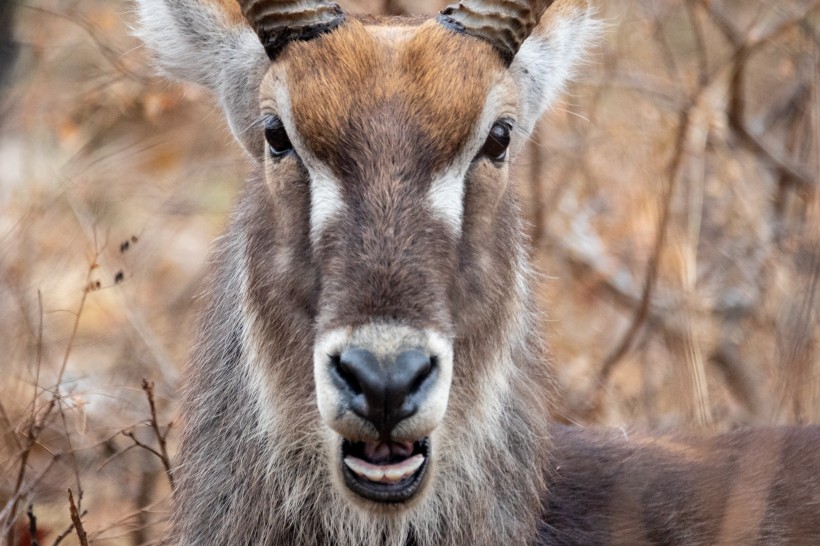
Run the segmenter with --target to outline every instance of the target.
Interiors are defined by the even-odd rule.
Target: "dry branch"
[[[69,536],[74,529],[74,524],[72,520],[72,523],[61,533],[57,536],[51,546],[58,546],[63,540]],[[80,514],[81,518],[86,516],[88,512],[87,509]]]
[[[669,165],[667,182],[662,201],[662,207],[655,241],[647,269],[640,301],[629,326],[616,345],[604,360],[599,370],[593,393],[586,398],[589,402],[586,408],[581,409],[581,417],[588,419],[600,411],[604,392],[611,376],[620,361],[628,354],[638,334],[645,323],[650,311],[652,297],[658,277],[661,254],[665,246],[671,214],[671,205],[684,157],[691,119],[691,109],[686,109],[681,114],[673,155]]]
[[[39,380],[42,355],[43,317],[42,295],[38,292],[39,319],[36,370],[36,377],[32,402],[31,415],[28,422],[27,437],[20,456],[20,462],[16,480],[10,500],[0,514],[0,519],[5,521],[3,532],[10,544],[14,543],[14,525],[19,501],[35,487],[50,469],[59,456],[55,454],[37,478],[23,490],[23,486],[32,450],[39,442],[40,435],[48,424],[55,406],[63,415],[60,388],[75,341],[88,294],[94,290],[92,278],[100,253],[100,249],[95,249],[95,255],[88,267],[81,299],[77,309],[52,396],[38,420],[37,416]],[[75,460],[75,471],[79,487],[79,473],[76,469]],[[80,489],[80,501],[83,495]]]
[[[43,479],[51,469],[60,456],[55,454],[52,458],[35,478],[29,482],[26,487],[15,491],[0,513],[0,521],[5,521],[2,533],[9,538],[13,538],[14,524],[16,513],[16,509],[21,499],[27,497],[31,492]]]
[[[730,99],[728,113],[729,124],[741,142],[753,152],[761,156],[779,171],[780,175],[794,182],[803,191],[812,196],[817,189],[817,180],[806,168],[790,159],[785,151],[752,132],[747,126],[745,120],[745,103],[743,86],[746,64],[751,55],[760,47],[770,42],[789,30],[802,24],[810,13],[820,5],[820,1],[814,1],[804,10],[780,22],[766,32],[757,27],[752,28],[743,35],[734,25],[729,17],[725,14],[712,2],[703,0],[702,4],[723,34],[732,44],[735,49],[731,58],[732,74],[729,92]]]
[[[135,446],[145,450],[153,454],[158,458],[162,460],[163,456],[160,452],[148,445],[138,440],[135,435],[132,431],[123,431],[122,434],[129,438],[133,441]]]
[[[171,465],[170,458],[167,451],[167,444],[166,439],[171,426],[169,423],[169,429],[164,436],[159,428],[156,411],[153,388],[154,384],[146,379],[143,379],[142,388],[145,393],[149,403],[151,416],[150,423],[158,442],[160,450],[158,454],[165,469],[171,488],[174,489],[174,482]]]
[[[106,59],[119,75],[129,78],[142,83],[148,83],[149,79],[143,75],[133,71],[126,66],[122,61],[125,56],[125,52],[119,51],[107,43],[99,29],[85,18],[66,12],[49,9],[42,6],[38,6],[26,3],[20,2],[21,6],[43,15],[57,17],[67,21],[82,29],[90,38],[94,43],[101,55]]]
[[[579,412],[582,418],[589,418],[600,410],[604,391],[614,370],[632,348],[640,332],[650,316],[652,295],[657,279],[660,253],[664,249],[672,197],[676,181],[681,175],[680,171],[687,153],[687,141],[693,114],[703,96],[716,85],[721,85],[721,77],[727,67],[732,75],[729,86],[730,102],[727,117],[730,127],[748,148],[776,167],[780,174],[810,195],[815,194],[817,182],[809,174],[803,166],[791,160],[787,154],[753,134],[747,127],[744,120],[742,83],[745,64],[752,52],[802,22],[810,11],[820,4],[819,0],[811,3],[810,7],[763,30],[763,25],[757,25],[743,35],[735,29],[729,18],[709,0],[700,0],[701,4],[733,46],[733,54],[709,74],[703,33],[691,2],[687,6],[696,41],[700,73],[698,89],[679,111],[678,133],[667,172],[667,186],[655,242],[646,272],[643,291],[628,327],[620,340],[603,360],[591,395],[584,397],[587,403]],[[665,46],[660,25],[656,23],[652,28],[665,57],[669,58],[672,52]],[[757,398],[744,387],[737,392],[741,399],[751,400]],[[735,378],[728,383],[746,386],[749,378]],[[725,355],[714,354],[716,362],[723,362]],[[735,368],[724,366],[724,373],[731,374]]]
[[[811,227],[805,220],[806,211],[818,197],[818,176],[815,172],[817,133],[816,80],[811,71],[816,69],[817,50],[811,51],[820,41],[814,21],[818,12],[805,16],[807,5],[816,10],[817,3],[808,1],[728,3],[723,0],[671,0],[655,11],[657,18],[645,17],[645,9],[639,14],[647,22],[645,44],[631,46],[638,56],[631,58],[609,45],[602,55],[609,64],[596,69],[601,63],[599,58],[592,59],[590,71],[599,75],[584,77],[576,105],[579,112],[593,120],[577,132],[578,137],[588,127],[594,127],[598,137],[584,140],[577,146],[564,145],[569,139],[562,140],[555,155],[533,143],[533,163],[529,172],[533,201],[533,237],[537,252],[550,252],[550,258],[569,264],[570,278],[566,284],[583,290],[580,316],[602,317],[613,309],[623,319],[616,331],[594,332],[598,338],[577,336],[583,346],[566,344],[557,348],[558,361],[568,354],[579,354],[579,374],[600,373],[604,378],[600,389],[617,382],[619,389],[612,389],[601,402],[613,405],[609,416],[627,416],[635,406],[621,386],[633,387],[638,381],[629,374],[613,374],[620,367],[637,371],[638,362],[652,362],[647,378],[641,378],[643,412],[631,415],[634,419],[680,424],[676,415],[665,414],[655,400],[646,401],[648,389],[659,389],[658,400],[676,395],[661,373],[650,375],[662,367],[646,356],[662,350],[674,363],[683,358],[679,351],[685,347],[686,330],[675,314],[675,307],[685,300],[679,287],[664,284],[665,260],[660,274],[652,270],[659,267],[656,249],[661,232],[668,180],[660,173],[667,168],[671,147],[660,157],[656,150],[643,150],[647,158],[646,165],[640,165],[631,181],[641,197],[650,193],[653,197],[653,217],[647,229],[650,239],[639,269],[617,263],[611,257],[621,252],[616,246],[627,242],[617,239],[629,227],[629,222],[622,223],[617,209],[603,210],[601,225],[615,228],[601,235],[596,255],[574,252],[571,241],[552,233],[552,215],[560,217],[566,196],[578,190],[578,200],[589,199],[592,190],[612,179],[618,182],[615,167],[634,167],[633,158],[620,146],[624,161],[610,161],[610,142],[599,147],[603,138],[640,144],[644,134],[652,134],[659,146],[671,145],[675,138],[671,123],[694,104],[695,89],[711,87],[710,96],[718,111],[702,111],[713,125],[689,130],[707,129],[714,136],[703,157],[709,184],[719,194],[741,177],[751,187],[761,172],[770,172],[778,178],[780,192],[771,208],[775,218],[768,217],[768,209],[753,224],[756,234],[742,233],[741,238],[759,238],[765,266],[749,267],[748,258],[738,252],[738,264],[750,277],[761,276],[753,284],[752,302],[744,300],[728,311],[725,294],[728,290],[718,266],[709,262],[713,248],[706,236],[696,286],[698,299],[692,305],[703,303],[704,308],[692,307],[694,326],[709,332],[704,337],[704,348],[710,365],[725,375],[726,392],[718,386],[715,399],[720,426],[760,422],[761,418],[817,420],[817,401],[812,402],[806,395],[811,382],[820,387],[817,377],[817,342],[804,337],[818,334],[817,321],[808,322],[807,309],[800,305],[805,292],[793,288],[804,284],[792,268],[792,254],[800,251]],[[138,501],[136,489],[122,492],[114,502],[129,505],[118,514],[131,510],[130,502],[141,508],[132,519],[118,521],[110,527],[118,537],[129,533],[132,542],[137,538],[135,518],[143,516],[138,522],[156,521],[156,513],[147,508],[160,489],[150,487],[161,483],[151,458],[159,458],[170,483],[174,485],[167,444],[170,426],[157,420],[157,412],[166,414],[165,401],[157,408],[153,388],[143,387],[149,402],[150,422],[141,417],[120,422],[108,414],[90,430],[119,431],[130,425],[122,433],[132,441],[112,441],[105,449],[89,445],[77,432],[71,417],[67,387],[59,382],[55,385],[40,386],[40,362],[50,374],[66,366],[67,358],[61,353],[69,336],[67,352],[71,352],[82,306],[74,318],[66,320],[65,330],[52,333],[47,326],[43,346],[43,297],[32,298],[36,286],[48,286],[22,258],[17,263],[10,249],[16,237],[36,239],[44,235],[26,226],[35,222],[21,220],[5,235],[0,236],[0,306],[6,317],[20,315],[19,332],[24,334],[15,342],[28,351],[23,358],[11,361],[12,371],[18,378],[34,378],[32,406],[24,407],[30,398],[27,385],[22,399],[6,396],[8,391],[0,392],[0,432],[11,455],[5,483],[0,484],[8,495],[0,503],[0,543],[16,531],[15,546],[32,534],[22,525],[26,518],[25,508],[36,495],[38,521],[40,534],[48,524],[46,505],[49,491],[64,491],[70,483],[81,519],[86,516],[80,477],[87,491],[107,495],[94,489],[110,472],[87,473],[67,457],[94,449],[94,468],[102,469],[124,453],[135,449],[149,451],[153,455],[124,457],[106,470],[117,474],[120,467],[137,468],[143,477]],[[95,68],[102,73],[92,92],[70,96],[72,81],[49,73],[47,58],[32,71],[32,80],[46,90],[52,105],[71,112],[67,115],[90,144],[71,162],[72,170],[83,166],[82,159],[94,160],[100,145],[113,146],[109,133],[120,134],[121,118],[102,128],[74,111],[92,109],[97,115],[106,108],[104,82],[116,81],[117,85],[129,85],[128,89],[117,89],[126,98],[117,98],[117,106],[124,112],[129,127],[145,130],[141,110],[148,99],[171,100],[169,93],[144,85],[151,79],[118,50],[118,42],[109,40],[112,7],[120,2],[91,4],[81,0],[75,6],[61,7],[59,13],[39,8],[21,18],[21,36],[32,36],[32,49],[38,54],[39,38],[25,27],[38,24],[37,14],[49,13],[49,17],[38,18],[58,29],[48,50],[54,52],[66,47],[65,36],[82,39],[94,56]],[[111,294],[123,299],[124,322],[145,344],[156,363],[150,374],[166,374],[176,369],[174,359],[164,354],[161,334],[154,334],[153,316],[144,316],[140,313],[144,300],[126,300],[132,285],[123,290],[114,290]],[[97,182],[92,176],[86,181],[70,181],[72,186],[65,193],[69,204],[83,213],[76,216],[88,233],[100,216],[98,208],[85,206],[86,202],[108,203],[128,196],[118,192],[114,183],[103,190],[92,185]],[[417,5],[405,0],[386,0],[366,3],[374,10],[393,15],[415,9]],[[99,351],[107,343],[124,346],[124,355],[133,350],[125,327],[99,343],[89,338]],[[186,211],[186,200],[179,196],[185,191],[177,189],[162,194],[173,206],[157,205],[157,215],[172,208]],[[151,149],[157,142],[135,144],[123,138],[122,142],[132,147],[131,155],[142,154],[140,160],[150,164],[156,159]],[[60,464],[42,453],[52,439],[63,434],[69,441],[66,449],[61,442]],[[637,118],[624,122],[622,116],[613,124],[613,112],[628,101],[639,115],[647,113],[644,122]],[[73,541],[74,520],[66,529],[67,521],[59,521],[54,530],[66,530],[54,539],[54,546]],[[188,99],[162,108],[182,116],[200,112]],[[12,135],[36,149],[37,140],[27,135],[25,124],[12,113],[9,121],[20,124],[19,134]],[[726,230],[720,233],[721,238],[734,237],[724,218],[704,220],[704,226]],[[85,331],[94,332],[97,324],[87,312],[76,345],[80,345]],[[682,172],[673,207],[683,202],[687,172]],[[712,209],[714,193],[704,205],[705,216],[724,213],[720,203]],[[8,89],[21,96],[39,90],[15,83]],[[116,278],[114,274],[121,267],[106,264],[103,258],[95,261],[113,272],[103,278]],[[42,189],[35,195],[39,206],[53,198]],[[768,180],[765,176],[753,191],[769,192]],[[652,48],[658,48],[666,63],[649,66],[645,59],[657,60],[659,53]],[[620,8],[601,4],[602,15],[607,17]],[[20,111],[41,111],[31,98]],[[791,366],[799,360],[813,367],[802,372]],[[735,401],[755,414],[738,416]],[[50,210],[53,226],[62,226],[58,211]],[[632,237],[637,238],[645,232],[642,217],[633,223],[641,228]],[[85,284],[84,297],[96,287],[90,277]],[[100,536],[100,530],[90,530],[87,538],[94,543]],[[71,355],[71,369],[64,374],[67,382],[72,374],[77,352]],[[763,67],[757,61],[764,57],[780,62]],[[46,265],[55,263],[54,258],[68,259],[54,250]],[[666,246],[677,243],[672,230],[666,236]],[[173,321],[182,313],[183,305],[171,309]],[[760,84],[767,94],[758,93],[756,78],[765,72]],[[603,357],[589,365],[585,359],[588,354]],[[97,513],[94,521],[104,528],[108,523]],[[103,227],[115,233],[122,227],[112,223]],[[769,362],[776,354],[779,367],[769,369]],[[693,161],[699,152],[688,151],[686,162]],[[560,321],[570,323],[578,319],[571,313]],[[82,13],[95,15],[94,22],[82,20]],[[783,79],[769,83],[766,78],[777,77],[782,68]],[[229,163],[230,157],[222,154],[216,162]],[[145,278],[145,286],[165,277]],[[157,536],[152,532],[144,534],[146,543]],[[738,184],[732,191],[746,191],[747,185]],[[636,138],[627,132],[635,129],[644,133]],[[728,173],[727,167],[738,168],[743,174]],[[741,27],[738,21],[755,21],[747,27]],[[187,295],[174,294],[177,301],[186,300]],[[770,387],[773,392],[768,402],[764,394]],[[673,209],[671,223],[677,219],[678,209]],[[650,125],[649,116],[658,121],[658,127]],[[542,132],[549,134],[553,127],[544,125]],[[720,407],[728,395],[729,409]],[[727,96],[730,100],[724,112],[722,102]],[[767,229],[772,227],[776,235],[770,239]],[[569,399],[584,399],[582,391]],[[807,62],[808,69],[797,63],[799,58]],[[110,168],[105,168],[105,176],[113,179]],[[610,202],[620,205],[624,201],[616,197]],[[16,396],[14,384],[10,381],[9,390]],[[814,361],[805,360],[811,349]],[[608,165],[601,166],[601,157],[607,158]],[[156,383],[173,384],[174,378]],[[51,315],[47,314],[46,326],[52,323]],[[100,415],[90,412],[91,419],[97,420]],[[782,35],[796,24],[796,28],[787,35]],[[597,104],[601,96],[606,96],[601,106]],[[53,229],[44,236],[55,237]],[[71,60],[83,60],[80,53]],[[816,309],[818,296],[814,295],[813,303]],[[749,212],[740,222],[749,221]],[[32,183],[32,187],[52,187]],[[16,99],[7,103],[24,104]],[[624,249],[624,254],[631,255],[631,249]],[[150,125],[151,136],[157,127]],[[758,11],[751,19],[749,11]],[[792,40],[800,32],[800,41]],[[612,187],[600,188],[611,193]],[[598,326],[597,317],[590,321]],[[106,59],[99,59],[98,50]],[[604,169],[613,169],[600,176]],[[150,426],[152,433],[142,429]],[[76,301],[70,306],[76,311]],[[113,540],[108,536],[99,540]],[[203,159],[193,154],[196,161]],[[191,215],[182,219],[189,222]],[[603,308],[603,314],[594,315]],[[56,419],[62,417],[62,426]]]
[[[27,512],[27,516],[29,521],[29,538],[31,546],[39,546],[39,542],[37,538],[37,519],[33,511],[33,504],[29,504]]]
[[[68,495],[70,510],[70,516],[81,546],[88,546],[87,534],[83,526],[81,518],[74,501],[73,495],[70,487],[68,490]]]

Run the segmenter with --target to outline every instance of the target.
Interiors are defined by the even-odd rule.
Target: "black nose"
[[[379,359],[370,351],[360,348],[354,348],[343,351],[336,363],[336,382],[353,411],[361,417],[370,421],[383,436],[387,437],[394,427],[402,420],[415,414],[434,381],[435,369],[431,358],[419,350],[404,351],[393,358]]]

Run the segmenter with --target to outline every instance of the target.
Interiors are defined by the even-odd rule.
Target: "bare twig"
[[[580,413],[588,418],[599,411],[605,386],[617,365],[630,350],[649,315],[652,295],[657,277],[660,254],[664,246],[671,205],[671,200],[682,163],[686,155],[686,147],[692,112],[703,95],[717,82],[727,66],[732,69],[732,85],[740,85],[742,78],[742,65],[753,51],[801,22],[811,10],[820,4],[820,0],[813,2],[809,9],[778,23],[765,31],[758,25],[743,37],[734,27],[728,17],[707,0],[699,0],[730,42],[736,47],[732,57],[707,76],[701,75],[699,88],[681,111],[674,154],[668,168],[668,182],[655,243],[646,274],[642,296],[628,328],[615,347],[605,358],[599,371],[594,393],[585,399],[590,401]],[[729,117],[733,130],[745,141],[746,145],[764,156],[806,191],[814,192],[816,183],[807,173],[803,172],[803,167],[795,164],[782,153],[749,132],[742,120],[742,101],[731,104]],[[732,99],[737,99],[741,95],[733,87]],[[701,72],[707,64],[705,57],[701,59]],[[692,14],[691,23],[696,24],[696,17]]]
[[[54,464],[59,458],[59,454],[55,454],[52,458],[35,478],[29,482],[27,486],[15,492],[0,512],[0,521],[5,521],[6,528],[2,529],[4,534],[8,533],[11,528],[13,528],[14,519],[13,515],[20,500],[28,495],[42,480],[46,474],[50,471]]]
[[[122,60],[125,55],[123,52],[115,50],[114,48],[105,42],[96,26],[80,16],[76,16],[72,14],[49,9],[24,2],[20,2],[20,5],[30,10],[43,14],[57,17],[65,20],[83,29],[94,43],[101,54],[120,75],[127,77],[142,83],[148,83],[150,80],[142,75],[135,72],[126,67]]]
[[[57,536],[51,546],[58,546],[74,529],[74,524],[72,520],[72,523],[61,533]],[[85,517],[89,511],[86,510],[80,514],[80,517]]]
[[[638,334],[645,323],[650,311],[652,297],[658,276],[660,257],[665,245],[671,213],[671,203],[680,169],[685,153],[686,141],[691,121],[691,110],[687,109],[682,112],[678,129],[674,155],[669,165],[667,183],[655,242],[647,270],[640,302],[627,329],[614,349],[607,355],[599,371],[594,392],[588,397],[589,403],[581,412],[583,418],[589,418],[600,410],[606,385],[616,366],[630,350]]]
[[[623,279],[629,276],[628,272],[621,270],[615,271],[605,264],[600,263],[578,251],[572,244],[572,238],[557,237],[550,241],[550,249],[561,251],[579,277],[592,275],[596,280],[595,289],[600,292],[602,297],[627,310],[633,310],[640,305],[640,294],[632,287],[632,283],[625,285]],[[748,411],[750,417],[755,420],[761,413],[761,395],[752,370],[748,368],[738,352],[739,348],[736,343],[728,341],[715,346],[707,358],[724,374],[728,386],[733,395]],[[682,329],[681,325],[670,320],[671,315],[670,311],[677,306],[673,301],[667,304],[652,301],[650,307],[648,316],[646,320],[648,332],[659,335],[671,346],[682,347],[685,343],[686,332]],[[751,303],[749,308],[731,309],[713,308],[712,311],[722,316],[724,322],[731,316],[749,313],[752,307],[757,304]],[[573,415],[581,414],[587,411],[586,396],[582,404],[573,403]]]
[[[83,526],[81,518],[74,501],[73,495],[70,487],[68,490],[68,496],[70,508],[70,516],[81,546],[88,546],[87,534]]]
[[[33,509],[33,504],[29,504],[27,512],[27,516],[29,521],[29,537],[31,546],[39,546],[39,542],[37,536],[37,520],[34,514]]]
[[[817,190],[816,184],[812,176],[803,166],[796,163],[789,158],[786,153],[753,134],[745,125],[741,118],[730,114],[729,120],[731,126],[743,143],[753,151],[765,157],[779,172],[783,176],[787,177],[803,191],[812,194]]]
[[[42,292],[38,289],[37,293],[38,299],[38,327],[37,350],[35,367],[35,380],[33,386],[33,395],[30,422],[33,425],[36,421],[35,414],[36,416],[37,399],[40,380],[40,374],[42,361],[43,337],[43,307]]]
[[[100,251],[95,248],[95,256],[88,268],[86,278],[77,312],[75,314],[75,319],[73,323],[72,330],[68,340],[56,382],[56,386],[58,393],[49,407],[49,413],[54,402],[59,396],[59,389],[72,351],[79,327],[81,318],[89,293],[99,288],[92,280],[93,273],[98,268],[97,261]]]
[[[72,468],[78,490],[77,504],[78,510],[82,510],[82,502],[84,494],[84,491],[81,484],[80,472],[78,467],[76,454],[73,447],[70,434],[68,428],[65,413],[63,410],[62,403],[58,403],[58,409],[67,443],[68,445],[68,452],[71,456]]]
[[[14,430],[14,426],[11,421],[9,416],[1,400],[0,402],[0,418],[2,418],[8,430],[8,435],[12,438],[15,443],[18,450],[22,452],[23,447],[18,438]]]
[[[122,434],[130,439],[134,442],[135,446],[146,450],[153,454],[161,460],[163,458],[162,454],[150,446],[143,443],[137,439],[133,432],[129,431],[123,431]]]
[[[20,464],[16,480],[7,514],[5,508],[2,515],[7,516],[7,522],[13,522],[16,516],[18,502],[23,496],[21,490],[24,482],[30,454],[34,446],[38,443],[39,435],[46,425],[54,409],[60,402],[60,387],[77,334],[88,294],[96,289],[96,285],[92,281],[92,277],[95,270],[100,253],[99,249],[95,248],[95,256],[88,268],[80,302],[76,311],[71,333],[68,340],[56,383],[55,390],[40,419],[36,419],[37,399],[42,350],[42,300],[38,292],[38,299],[40,307],[40,324],[38,338],[37,377],[35,382],[31,417],[29,421],[28,432],[25,445],[20,456]],[[8,542],[13,543],[14,535],[14,526],[9,524],[6,536]],[[32,483],[37,483],[56,460],[55,456],[38,479]],[[34,485],[30,484],[28,490]]]
[[[135,444],[129,446],[122,450],[114,453],[108,457],[99,465],[98,470],[101,470],[111,462],[116,459],[123,455],[132,449],[140,446]],[[121,431],[123,435],[127,435],[125,431]]]
[[[43,316],[42,295],[38,289],[38,298],[39,320],[36,364],[35,379],[33,387],[33,394],[30,420],[28,424],[28,436],[25,447],[22,447],[19,441],[15,437],[18,447],[21,449],[20,464],[14,490],[13,499],[20,499],[16,495],[19,491],[25,479],[28,462],[31,450],[36,443],[40,428],[37,424],[36,413],[42,353],[43,325]],[[16,518],[17,502],[12,505],[8,519],[10,523]],[[7,540],[10,544],[14,542],[14,526],[11,525],[7,536]],[[44,425],[46,415],[42,422]],[[6,420],[8,423],[8,418],[6,415]]]
[[[808,9],[780,22],[766,33],[756,27],[752,29],[743,37],[733,25],[729,18],[711,2],[703,1],[705,8],[722,32],[735,48],[731,61],[733,68],[729,92],[730,102],[728,112],[729,124],[742,143],[753,152],[760,155],[779,171],[780,175],[789,179],[804,191],[811,195],[817,190],[817,183],[814,177],[801,165],[791,160],[786,152],[753,133],[747,126],[745,120],[745,102],[743,88],[746,62],[754,51],[804,21],[808,13],[820,6],[820,1],[812,2]]]
[[[157,506],[166,501],[164,498],[150,505],[139,508],[131,512],[125,514],[115,521],[106,526],[96,530],[91,534],[91,539],[97,541],[110,540],[115,537],[105,535],[110,531],[126,524],[131,525],[130,521],[140,518],[142,514],[153,512]]]
[[[687,13],[694,34],[698,59],[699,72],[698,81],[699,85],[704,85],[708,82],[709,63],[707,53],[706,41],[703,30],[695,10],[695,6],[692,0],[686,2]]]
[[[166,435],[162,434],[159,428],[156,412],[153,389],[155,384],[143,378],[142,388],[146,395],[149,403],[151,416],[151,426],[154,432],[158,442],[160,450],[159,455],[164,467],[172,489],[174,488],[174,483],[170,460],[167,450]]]

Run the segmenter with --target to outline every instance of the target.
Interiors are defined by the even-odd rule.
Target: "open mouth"
[[[422,482],[428,466],[429,437],[413,442],[351,442],[344,439],[342,446],[343,473],[346,484],[353,492],[370,501],[384,503],[400,503],[408,500],[416,494]]]

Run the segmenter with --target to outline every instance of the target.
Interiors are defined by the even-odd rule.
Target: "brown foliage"
[[[517,166],[525,213],[532,224],[533,256],[540,272],[557,375],[565,397],[557,402],[556,418],[572,422],[723,430],[750,424],[820,421],[820,365],[817,288],[820,271],[820,205],[818,201],[818,1],[643,0],[601,7],[609,28],[588,69],[555,112],[540,123],[539,135]],[[192,308],[212,240],[218,235],[247,168],[213,105],[201,90],[156,79],[144,51],[126,31],[126,3],[100,0],[36,0],[17,7],[15,36],[19,53],[12,84],[0,95],[0,383],[0,533],[12,545],[30,539],[26,506],[34,502],[39,544],[70,543],[86,532],[89,543],[145,544],[162,535],[172,481],[174,393],[191,334]],[[357,11],[432,12],[445,2],[361,1],[344,3]],[[69,487],[77,494],[71,517],[65,493]]]

